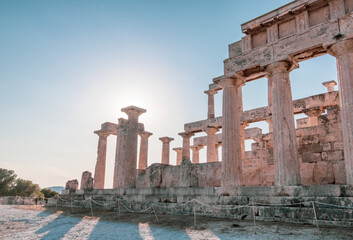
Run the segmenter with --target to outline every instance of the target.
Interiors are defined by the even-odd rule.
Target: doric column
[[[329,53],[336,57],[337,63],[337,67],[339,87],[341,113],[342,125],[342,130],[344,147],[344,151],[346,174],[347,184],[353,185],[353,93],[353,39],[349,39],[335,44],[331,47]]]
[[[204,93],[208,95],[208,113],[207,118],[210,119],[215,117],[214,100],[214,95],[218,92],[214,90],[209,90],[204,92]]]
[[[173,138],[166,137],[162,137],[158,139],[161,140],[163,144],[162,145],[162,157],[161,162],[162,164],[166,164],[169,165],[170,146],[170,142],[174,140]]]
[[[294,119],[293,106],[289,73],[290,66],[288,62],[277,62],[266,67],[266,71],[268,72],[268,76],[272,82],[272,109],[273,131],[273,138],[274,148],[273,153],[275,161],[275,184],[281,186],[300,185],[300,176],[297,145]]]
[[[240,96],[241,91],[238,89],[245,83],[245,79],[241,78],[226,78],[218,83],[223,90],[222,125],[222,141],[223,145],[222,168],[222,174],[221,185],[224,192],[232,191],[232,188],[242,185],[242,165],[241,158],[242,160],[241,133],[240,118],[242,110],[242,105],[240,101]]]
[[[190,138],[195,135],[194,134],[189,132],[185,132],[177,134],[180,135],[183,139],[183,145],[182,158],[183,160],[186,159],[190,160]]]
[[[338,85],[337,84],[336,81],[333,80],[331,81],[324,82],[321,84],[327,88],[327,92],[331,92],[336,90],[334,90],[334,86]]]
[[[139,158],[139,162],[138,169],[146,169],[148,165],[148,138],[152,135],[153,135],[152,133],[145,131],[140,133],[139,132],[140,139],[141,137],[140,145]]]
[[[136,179],[137,157],[138,118],[141,114],[147,111],[144,109],[133,106],[130,106],[120,110],[128,115],[128,119],[125,124],[123,134],[120,135],[119,144],[119,151],[122,150],[119,154],[122,157],[118,157],[117,170],[117,187],[120,188],[136,187]]]
[[[219,132],[219,129],[215,127],[208,127],[203,130],[207,135],[207,162],[215,162],[217,161],[216,150],[216,146],[215,135],[218,130]]]
[[[180,165],[182,161],[182,152],[183,148],[179,147],[177,148],[173,148],[173,150],[177,153],[176,164],[176,165]]]
[[[97,159],[95,168],[94,181],[94,189],[104,189],[105,176],[106,162],[107,139],[107,138],[110,134],[110,133],[100,130],[93,132],[99,136],[97,154]]]
[[[222,146],[222,142],[218,142],[217,144],[216,142],[216,162],[219,162],[219,147]]]
[[[125,127],[127,120],[123,118],[119,118],[118,121],[117,132],[116,137],[117,135],[116,141],[116,145],[115,160],[114,164],[113,183],[113,188],[118,188],[119,186],[118,181],[119,183],[119,177],[118,173],[119,165],[121,164],[123,157],[124,159],[125,152],[124,154],[125,148],[125,143],[124,143],[126,136],[126,132]]]
[[[199,146],[190,146],[190,147],[192,151],[192,163],[194,164],[198,164],[199,162],[199,151],[204,147],[201,145]]]
[[[315,108],[304,110],[304,113],[307,117],[308,115],[309,121],[309,126],[317,126],[318,124],[318,118],[324,111],[324,109],[320,107],[316,108]]]

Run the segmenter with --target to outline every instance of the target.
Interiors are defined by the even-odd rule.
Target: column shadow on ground
[[[81,221],[81,218],[77,218],[65,216],[60,215],[56,218],[35,232],[37,234],[47,233],[40,239],[47,240],[56,239],[60,239],[72,228]]]

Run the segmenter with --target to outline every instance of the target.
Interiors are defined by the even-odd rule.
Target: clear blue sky
[[[0,0],[0,131],[0,167],[16,170],[19,177],[32,180],[42,187],[65,184],[66,180],[75,178],[80,179],[83,171],[88,170],[94,172],[98,137],[92,132],[100,128],[100,124],[107,121],[116,122],[118,117],[126,117],[119,110],[129,105],[135,105],[148,109],[140,119],[146,130],[154,133],[150,139],[149,164],[161,161],[161,142],[157,139],[162,136],[174,137],[171,147],[181,146],[181,138],[176,133],[183,132],[183,123],[205,119],[207,114],[207,97],[204,92],[213,78],[223,74],[223,60],[227,58],[228,44],[238,41],[242,36],[240,24],[289,2],[284,0],[258,0],[244,1],[236,0],[132,1],[90,1],[84,0],[68,1],[32,1]],[[300,68],[291,73],[294,99],[326,91],[321,82],[337,78],[335,62],[332,57],[325,56],[302,64]],[[248,109],[267,105],[267,84],[264,79],[247,84],[243,90],[244,108]],[[115,140],[112,136],[109,140],[107,162],[107,187],[111,187],[115,146]],[[221,115],[221,91],[216,97],[216,115]],[[175,152],[171,151],[171,161],[175,163]],[[205,158],[205,149],[200,158]]]

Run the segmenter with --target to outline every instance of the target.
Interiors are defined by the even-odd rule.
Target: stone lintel
[[[174,140],[174,138],[166,137],[162,137],[158,139],[164,143],[169,143]]]
[[[317,107],[321,107],[326,108],[330,106],[338,105],[339,101],[338,91],[329,92],[308,97],[299,99],[293,101],[294,109],[294,113],[297,114],[304,113],[304,110]],[[258,108],[242,112],[241,117],[241,121],[250,123],[254,122],[265,121],[268,119],[271,119],[271,113],[269,107],[261,107],[263,108]],[[222,128],[222,117],[218,117],[216,118],[203,120],[195,122],[189,123],[184,124],[184,131],[196,133],[201,132],[207,126],[211,126],[215,127]]]

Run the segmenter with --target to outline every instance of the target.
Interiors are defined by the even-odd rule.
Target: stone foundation
[[[195,199],[207,205],[195,203],[197,215],[225,218],[253,220],[252,206],[254,206],[256,220],[267,221],[279,221],[315,224],[312,202],[315,202],[315,207],[319,225],[353,226],[353,188],[345,185],[327,185],[323,186],[302,186],[280,187],[273,186],[259,187],[239,187],[236,195],[232,196],[221,196],[221,188],[204,187],[202,188],[140,188],[110,189],[94,190],[93,192],[85,194],[81,192],[74,194],[59,195],[61,198],[69,200],[72,198],[76,200],[83,200],[91,198],[98,203],[107,203],[105,209],[118,210],[118,199],[125,205],[135,211],[145,210],[154,203],[157,214],[193,214],[193,203],[173,209],[174,207]],[[104,208],[102,207],[92,202],[92,208]],[[64,201],[58,201],[58,206],[63,205]],[[82,206],[78,203],[74,202],[78,206]],[[336,206],[326,205],[323,204],[331,204]],[[124,211],[122,206],[119,210]]]

